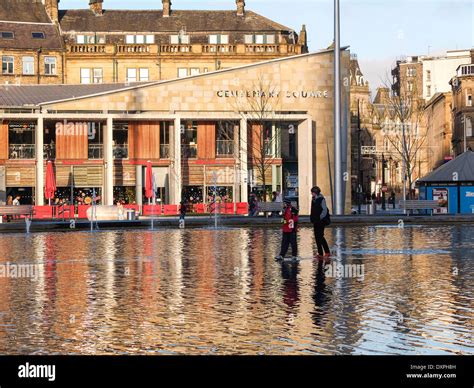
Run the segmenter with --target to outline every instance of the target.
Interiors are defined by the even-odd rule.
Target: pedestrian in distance
[[[292,255],[291,259],[294,261],[298,261],[297,250],[297,237],[298,215],[298,209],[292,206],[290,200],[285,200],[284,204],[282,220],[283,225],[282,228],[282,238],[280,254],[274,258],[275,260],[280,261],[284,259],[290,245],[292,249]]]
[[[319,260],[326,259],[327,261],[330,257],[330,250],[327,242],[324,236],[324,230],[330,223],[330,216],[324,196],[321,194],[321,190],[317,185],[311,189],[312,198],[310,220],[313,225],[318,254],[316,257]]]
[[[180,215],[179,219],[182,220],[186,219],[185,218],[187,209],[186,210],[187,205],[186,205],[185,201],[181,201],[180,204]]]

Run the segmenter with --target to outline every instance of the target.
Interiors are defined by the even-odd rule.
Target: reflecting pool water
[[[298,239],[301,261],[297,264],[274,262],[280,241],[280,231],[276,229],[182,230],[76,232],[33,234],[0,234],[0,353],[12,354],[474,354],[474,226],[432,227],[424,226],[399,228],[375,227],[331,228],[326,233],[334,254],[332,262],[326,266],[313,260],[314,242],[311,228],[301,228]]]

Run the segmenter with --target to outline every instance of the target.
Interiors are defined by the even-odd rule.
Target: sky
[[[351,53],[356,53],[363,73],[369,82],[372,91],[385,82],[392,66],[398,58],[409,55],[441,55],[450,50],[474,48],[474,0],[340,0],[341,20],[341,46],[350,46]],[[246,0],[246,8],[291,28],[299,32],[303,23],[307,25],[309,50],[314,51],[327,47],[332,43],[334,31],[333,18],[333,0]],[[235,0],[172,0],[172,9],[235,9]],[[104,0],[103,9],[161,9],[162,4],[161,0]],[[60,9],[71,8],[87,8],[89,0],[60,0]]]

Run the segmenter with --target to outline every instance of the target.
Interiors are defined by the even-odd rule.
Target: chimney
[[[44,3],[46,12],[53,23],[57,23],[58,21],[58,6],[59,0],[46,0]]]
[[[103,11],[102,6],[103,0],[90,0],[89,2],[90,10],[97,16],[99,16],[103,14]]]
[[[236,0],[237,10],[237,16],[244,16],[245,12],[245,0]]]
[[[171,12],[171,0],[162,0],[163,8],[163,17],[169,17]]]
[[[304,24],[303,23],[302,28],[298,37],[298,44],[302,46],[302,53],[306,53],[308,51],[307,42],[307,36],[306,25]]]

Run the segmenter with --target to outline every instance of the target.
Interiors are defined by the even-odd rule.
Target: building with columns
[[[179,79],[132,84],[0,86],[0,144],[0,191],[4,195],[21,195],[24,203],[44,204],[45,164],[48,159],[53,161],[57,180],[57,198],[74,198],[95,189],[103,204],[111,205],[121,198],[140,204],[144,202],[144,166],[148,160],[152,162],[155,180],[157,202],[165,204],[178,204],[183,198],[194,203],[205,203],[215,190],[225,200],[232,202],[246,202],[250,192],[280,190],[286,195],[298,196],[301,214],[308,214],[310,207],[310,188],[316,184],[321,187],[331,207],[331,184],[334,180],[333,103],[333,50],[324,50],[319,52],[271,60]],[[350,171],[349,105],[349,87],[342,86],[344,135],[347,150],[344,154],[343,171]],[[343,49],[341,53],[342,77],[349,77],[349,52]],[[265,187],[258,167],[259,152],[266,153]],[[256,116],[256,105],[264,100],[266,105],[263,116]],[[348,178],[345,197],[348,211],[350,204],[350,180]],[[261,152],[254,144],[263,141]]]

